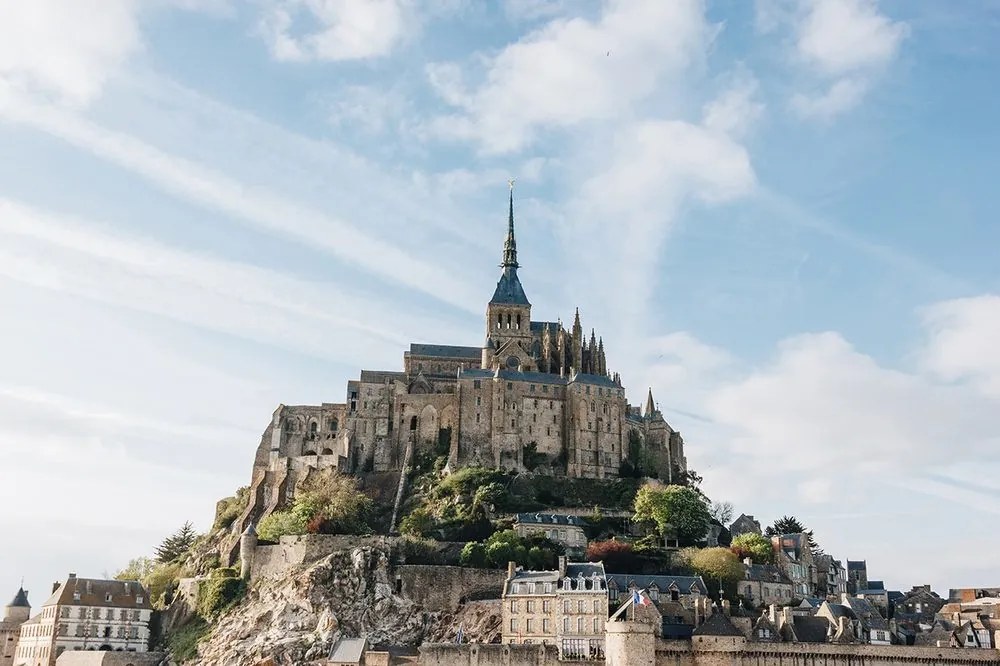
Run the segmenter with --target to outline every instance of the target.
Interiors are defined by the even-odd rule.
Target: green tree
[[[156,566],[156,562],[151,558],[142,556],[129,561],[126,567],[115,574],[114,579],[124,581],[135,581],[144,582]]]
[[[734,583],[742,578],[744,574],[743,566],[733,553],[729,549],[722,547],[698,549],[690,556],[690,566],[695,573],[702,576],[705,580],[717,581],[721,580],[724,585]]]
[[[660,534],[665,536],[672,532],[682,544],[692,544],[704,539],[711,519],[711,515],[704,499],[698,492],[688,487],[673,485],[662,488],[657,488],[647,485],[639,489],[634,501],[634,520],[655,523]]]
[[[480,568],[486,566],[487,560],[486,548],[481,542],[468,542],[463,548],[460,555],[460,564],[464,566]]]
[[[811,550],[818,552],[820,549],[814,537],[813,531],[806,528],[804,524],[795,517],[786,515],[775,521],[773,525],[769,526],[764,530],[767,537],[801,533],[806,535]]]
[[[507,495],[506,489],[501,483],[493,482],[478,488],[475,493],[474,500],[474,505],[489,508],[493,506],[502,504]]]
[[[155,552],[157,561],[163,563],[174,561],[183,555],[190,549],[197,537],[197,535],[193,528],[192,522],[188,521],[177,531],[163,540],[160,545],[156,547]]]
[[[358,479],[332,470],[327,470],[307,480],[302,490],[296,497],[291,510],[311,531],[329,534],[355,534],[370,532],[368,521],[373,511],[374,503],[358,489]]]
[[[770,563],[773,559],[773,550],[771,541],[767,538],[761,535],[752,532],[739,535],[733,538],[730,547],[730,549],[738,559],[742,560],[749,557],[754,563]]]
[[[435,521],[431,512],[427,508],[421,507],[417,507],[400,522],[399,530],[401,534],[420,537],[425,536],[435,527]]]

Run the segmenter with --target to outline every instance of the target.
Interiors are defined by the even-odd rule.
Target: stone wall
[[[500,598],[504,581],[506,577],[506,570],[480,569],[450,566],[414,565],[400,565],[395,568],[397,585],[400,594],[428,610],[454,612],[462,602],[471,599]]]
[[[279,544],[258,546],[255,551],[250,574],[251,580],[266,577],[276,577],[284,575],[290,568],[315,562],[336,551],[349,550],[362,546],[375,546],[388,547],[389,539],[381,536],[333,535],[297,535],[281,537]]]
[[[551,645],[485,644],[467,644],[463,645],[441,644],[439,645],[424,645],[419,648],[421,666],[582,666],[586,665],[594,666],[595,662],[579,661],[560,661],[557,648]]]
[[[56,661],[57,666],[157,666],[162,663],[166,663],[166,657],[164,653],[107,652],[93,651],[89,650],[85,651],[65,651]]]

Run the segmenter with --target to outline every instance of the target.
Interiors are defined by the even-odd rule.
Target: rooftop
[[[52,594],[43,606],[59,605],[102,606],[121,608],[151,609],[148,593],[138,581],[127,581],[81,578],[71,574]]]
[[[482,349],[478,347],[411,343],[409,353],[412,356],[426,356],[446,358],[459,358],[469,360],[481,360]]]
[[[669,590],[671,586],[675,586],[683,594],[688,594],[695,590],[702,595],[708,595],[708,591],[703,579],[699,576],[644,575],[609,573],[607,575],[609,587],[620,590],[628,589],[633,586],[637,589],[649,589],[655,585],[658,590],[663,591]]]
[[[364,638],[340,638],[331,649],[329,661],[337,663],[360,663],[367,645],[367,640]]]
[[[714,610],[711,616],[691,633],[696,636],[738,636],[742,637],[744,635],[732,622],[724,613]]]
[[[537,513],[520,513],[516,515],[516,522],[524,524],[550,524],[554,525],[585,526],[587,522],[579,516],[559,514]]]
[[[502,273],[490,302],[492,304],[508,304],[529,306],[530,304],[517,275],[516,267],[506,267]]]
[[[8,606],[13,607],[21,607],[30,608],[30,604],[27,597],[27,592],[21,587],[15,595],[12,601]]]

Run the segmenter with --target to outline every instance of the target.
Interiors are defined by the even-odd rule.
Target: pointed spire
[[[573,325],[574,330],[582,329],[580,318],[579,310],[578,306],[575,310],[574,324]]]
[[[514,232],[513,197],[513,191],[514,179],[509,180],[510,189],[509,208],[508,231],[504,246],[503,259],[501,266],[504,268],[518,268],[516,242]]]
[[[655,406],[651,390],[651,388],[649,388],[645,410],[644,416],[650,417],[654,414],[655,410]]]

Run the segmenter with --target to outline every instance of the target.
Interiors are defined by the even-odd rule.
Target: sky
[[[485,307],[495,285],[506,226],[508,179],[513,177],[521,279],[538,320],[569,319],[579,306],[584,327],[597,329],[634,405],[650,388],[671,425],[684,434],[689,465],[704,477],[703,491],[766,524],[787,513],[800,518],[834,557],[868,560],[869,576],[899,590],[930,582],[936,588],[999,585],[1000,443],[1000,276],[997,268],[1000,89],[1000,3],[869,0],[567,1],[505,0],[0,0],[0,601],[23,581],[36,608],[65,574],[110,575],[188,520],[206,530],[219,500],[249,482],[254,451],[276,405],[340,402],[361,368],[398,370],[409,342],[482,345]]]

